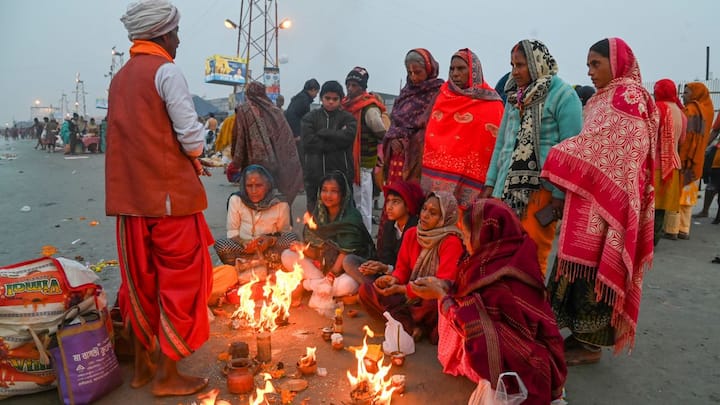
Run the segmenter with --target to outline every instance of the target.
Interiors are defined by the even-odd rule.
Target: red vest
[[[167,215],[182,216],[200,212],[207,208],[207,200],[204,188],[191,162],[184,153],[174,131],[164,102],[156,90],[155,83],[156,71],[168,61],[160,56],[142,54],[132,57],[113,79],[110,86],[108,103],[105,176],[106,180],[106,214],[110,216],[123,215],[158,217]]]

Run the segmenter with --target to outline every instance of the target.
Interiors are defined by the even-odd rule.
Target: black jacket
[[[317,183],[325,174],[337,169],[344,173],[350,183],[354,178],[354,168],[352,150],[355,137],[357,122],[350,113],[339,109],[328,113],[323,107],[307,113],[302,119],[301,126],[302,141],[305,154],[304,176],[306,183]]]
[[[299,137],[301,134],[301,121],[304,115],[310,111],[310,105],[312,104],[313,100],[307,92],[304,90],[292,97],[285,114],[286,119],[295,137]]]

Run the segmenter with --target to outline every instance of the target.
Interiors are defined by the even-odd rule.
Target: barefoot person
[[[206,174],[198,160],[204,145],[203,126],[198,120],[184,76],[173,62],[179,42],[178,33],[179,11],[165,0],[150,0],[129,5],[126,14],[121,18],[133,43],[130,49],[131,59],[115,76],[110,84],[106,160],[106,214],[117,217],[117,239],[122,277],[118,298],[124,321],[131,330],[135,349],[135,370],[131,386],[138,389],[153,380],[152,392],[156,396],[189,395],[204,389],[208,379],[180,374],[176,362],[197,350],[209,337],[209,323],[206,304],[211,287],[212,265],[207,248],[214,242],[202,212],[207,206],[206,194],[198,175]],[[150,354],[158,345],[160,352],[159,365],[151,361]]]

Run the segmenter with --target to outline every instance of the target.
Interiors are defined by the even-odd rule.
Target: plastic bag
[[[401,323],[393,318],[390,313],[386,311],[382,315],[387,319],[385,333],[385,340],[382,345],[384,353],[388,355],[394,352],[399,351],[404,353],[407,355],[414,353],[415,349],[415,343],[413,339],[404,329]]]
[[[326,277],[321,279],[313,280],[304,280],[309,283],[304,283],[305,289],[311,289],[313,292],[308,303],[308,307],[315,309],[318,313],[327,318],[334,318],[335,303],[332,294],[332,285]]]
[[[528,394],[527,390],[518,374],[514,372],[506,372],[501,374],[498,378],[497,390],[493,390],[489,381],[484,379],[479,382],[477,388],[473,391],[467,405],[516,405],[520,404],[527,399]],[[514,378],[519,389],[519,393],[509,394],[508,395],[504,380],[506,378],[510,379]]]

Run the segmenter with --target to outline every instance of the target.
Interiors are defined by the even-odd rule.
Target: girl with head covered
[[[545,180],[540,179],[540,173],[548,153],[552,147],[562,141],[579,133],[582,127],[582,106],[573,88],[557,76],[558,68],[557,63],[544,44],[537,40],[522,40],[514,46],[511,52],[512,75],[505,86],[507,101],[487,176],[486,187],[482,196],[499,198],[511,207],[519,217],[524,228],[538,246],[537,254],[541,269],[544,275],[555,235],[555,225],[562,212],[564,193]],[[534,214],[548,206],[552,207],[555,214],[548,223],[542,222]]]
[[[424,335],[429,336],[431,343],[437,344],[437,302],[433,300],[423,300],[410,289],[411,282],[419,278],[431,276],[450,282],[455,280],[458,261],[464,253],[460,232],[456,225],[458,217],[458,205],[452,193],[444,191],[430,192],[424,201],[417,226],[406,231],[393,271],[361,286],[359,297],[362,303],[372,315],[379,317],[387,310],[402,325],[406,332],[418,340]]]
[[[550,278],[551,301],[560,327],[569,327],[573,334],[565,341],[567,364],[581,364],[600,361],[601,346],[614,346],[616,353],[634,344],[641,297],[643,273],[651,267],[653,255],[653,217],[654,205],[653,176],[658,114],[652,98],[642,85],[638,63],[630,47],[618,37],[599,41],[590,48],[587,59],[588,73],[598,91],[588,102],[585,109],[584,125],[580,134],[564,141],[552,148],[544,164],[542,176],[566,192],[556,265]]]
[[[503,109],[501,98],[494,89],[485,82],[479,58],[469,49],[465,48],[458,51],[452,56],[448,81],[443,84],[433,106],[425,133],[425,142],[422,161],[422,174],[421,185],[425,191],[440,190],[451,192],[462,207],[466,206],[481,193],[485,185],[486,175],[495,143],[496,133],[501,120]]]
[[[499,374],[506,371],[516,371],[528,389],[528,398],[522,404],[548,404],[561,396],[567,372],[563,356],[563,340],[549,304],[545,298],[544,278],[536,259],[536,245],[523,229],[515,213],[502,202],[492,199],[477,199],[464,213],[460,223],[465,245],[470,256],[460,264],[455,282],[450,282],[434,277],[420,278],[409,284],[412,291],[423,298],[438,300],[440,314],[438,356],[446,374],[465,376],[474,382],[486,379],[495,387]]]

